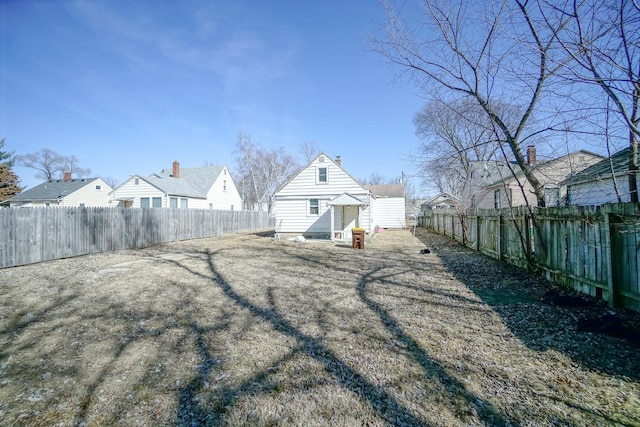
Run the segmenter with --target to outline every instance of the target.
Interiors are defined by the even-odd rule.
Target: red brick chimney
[[[341,166],[341,156],[336,156],[335,161],[335,163],[339,166]]]
[[[64,182],[68,182],[72,180],[72,176],[71,172],[64,172],[64,176],[63,178]]]
[[[527,162],[530,166],[534,166],[537,162],[536,153],[536,147],[532,145],[529,145],[527,149]]]
[[[176,160],[175,159],[173,163],[172,176],[175,178],[179,178],[180,169],[179,164],[180,163]]]

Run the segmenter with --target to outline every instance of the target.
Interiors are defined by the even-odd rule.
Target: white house
[[[600,205],[607,203],[630,202],[629,175],[630,148],[627,148],[571,176],[560,184],[566,187],[566,204],[583,206]]]
[[[63,179],[57,180],[50,180],[17,194],[1,203],[10,207],[105,207],[109,206],[109,192],[113,189],[100,178],[86,178],[72,179],[71,173],[65,173]]]
[[[376,197],[371,191],[360,184],[342,168],[340,158],[332,159],[323,152],[277,190],[274,196],[274,211],[277,231],[284,233],[299,233],[307,237],[326,238],[333,240],[350,240],[352,228],[363,228],[370,235],[382,224],[394,227],[398,225],[398,215],[385,215],[385,202],[381,199],[380,207]],[[402,197],[402,222],[404,225],[404,197]],[[399,198],[395,198],[397,204]]]
[[[137,207],[160,207],[199,209],[242,210],[242,200],[226,166],[210,166],[187,168],[180,168],[179,161],[174,161],[172,169],[164,169],[158,174],[153,174],[148,176],[134,175],[112,191],[110,195],[112,206]]]

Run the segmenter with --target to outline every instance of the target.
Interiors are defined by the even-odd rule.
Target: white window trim
[[[307,217],[319,217],[321,214],[321,202],[320,198],[314,197],[307,199],[307,206],[306,211]],[[312,214],[311,211],[311,200],[316,200],[319,202],[317,203],[318,213],[316,214]]]
[[[316,184],[323,185],[327,185],[329,182],[329,169],[327,166],[323,165],[324,166],[317,166],[316,169],[315,180],[316,178]],[[320,181],[320,177],[319,172],[323,167],[326,171],[326,181]]]

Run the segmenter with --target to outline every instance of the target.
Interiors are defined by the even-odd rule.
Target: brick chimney
[[[536,147],[532,145],[529,145],[527,149],[527,162],[530,166],[534,166],[537,162],[536,153]]]
[[[175,159],[173,163],[172,176],[175,178],[179,178],[180,169],[179,164],[180,163],[176,160]]]
[[[336,156],[335,161],[335,163],[339,166],[341,166],[341,156]]]
[[[70,172],[64,172],[64,176],[63,178],[64,182],[68,182],[72,180],[72,173]]]

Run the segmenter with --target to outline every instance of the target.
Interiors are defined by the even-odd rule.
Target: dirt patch
[[[384,231],[362,251],[320,242],[296,243],[256,234],[242,234],[62,260],[0,270],[3,301],[0,310],[0,425],[448,425],[640,425],[640,360],[636,343],[599,333],[578,331],[580,320],[609,311],[604,305],[570,308],[541,302],[550,284],[526,272],[497,262],[419,228],[417,239],[407,231]],[[432,253],[419,253],[428,246]]]

